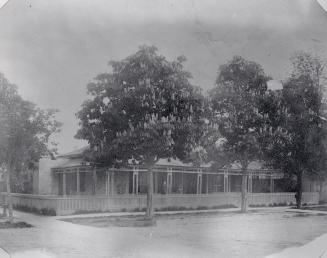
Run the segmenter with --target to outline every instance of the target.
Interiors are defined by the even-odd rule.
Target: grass
[[[229,204],[231,205],[223,205],[207,206],[199,206],[195,208],[191,207],[175,206],[170,206],[162,208],[156,208],[155,211],[180,211],[197,210],[207,210],[224,209],[232,208],[236,208],[238,207],[233,205]]]
[[[320,206],[310,207],[306,206],[308,207],[303,207],[303,209],[308,210],[312,210],[323,211],[327,211],[327,205],[325,206]]]
[[[249,207],[281,207],[291,205],[289,206],[293,205],[292,203],[288,204],[285,202],[281,202],[283,203],[274,203],[266,205],[267,204],[257,204],[259,205],[254,204],[250,204]]]
[[[155,208],[154,210],[155,212],[166,211],[181,211],[200,210],[205,210],[222,209],[233,208],[237,208],[237,206],[231,205],[216,205],[211,207],[205,206],[199,206],[195,208],[191,207],[177,206],[171,206],[159,208]],[[129,209],[124,208],[120,210],[90,210],[92,211],[84,210],[79,210],[74,212],[73,215],[84,214],[101,213],[120,212],[145,212],[146,208],[144,206],[143,208],[139,208]]]
[[[137,215],[139,216],[131,216],[109,217],[93,217],[83,218],[61,219],[62,221],[71,222],[71,223],[85,225],[97,227],[109,227],[113,226],[118,227],[142,227],[155,226],[157,221],[153,219],[149,219],[144,216]]]
[[[32,226],[32,225],[25,222],[17,222],[11,223],[8,221],[3,221],[5,222],[0,222],[0,229],[17,228],[31,228]]]

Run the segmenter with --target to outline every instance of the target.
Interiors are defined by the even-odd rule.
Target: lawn
[[[325,211],[327,211],[327,205],[320,205],[318,206],[308,207],[304,207],[301,209],[310,210]]]

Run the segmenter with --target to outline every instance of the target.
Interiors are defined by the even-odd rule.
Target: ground
[[[44,217],[15,211],[17,217],[33,225],[33,228],[15,229],[0,229],[0,246],[10,253],[14,253],[13,257],[25,257],[17,254],[27,251],[31,253],[43,249],[42,253],[55,257],[261,257],[280,252],[287,247],[300,246],[327,232],[327,215],[322,215],[291,212],[287,212],[283,209],[260,209],[244,214],[233,212],[225,212],[209,214],[162,216],[158,217],[156,227],[139,228],[131,227],[96,227],[71,223],[59,220],[55,217]]]

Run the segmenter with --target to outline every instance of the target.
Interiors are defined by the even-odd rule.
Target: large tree
[[[211,122],[213,125],[217,124],[221,138],[217,143],[231,162],[236,161],[240,162],[242,169],[242,193],[241,212],[247,212],[247,184],[248,174],[247,169],[250,162],[260,157],[261,150],[260,145],[260,140],[262,136],[262,129],[264,128],[265,118],[264,114],[260,110],[261,104],[267,91],[267,82],[270,78],[265,74],[261,66],[254,62],[246,60],[239,56],[235,56],[232,60],[225,64],[220,66],[215,88],[211,91],[211,103],[212,113]]]
[[[136,53],[120,61],[111,61],[112,72],[100,74],[88,86],[88,93],[92,98],[83,103],[82,108],[77,115],[80,120],[80,127],[76,137],[89,141],[90,147],[89,158],[99,164],[106,165],[125,166],[132,162],[143,165],[148,166],[147,217],[152,219],[153,215],[152,201],[153,183],[153,175],[152,168],[160,158],[178,158],[185,161],[190,158],[190,153],[196,145],[198,137],[201,133],[200,127],[203,110],[203,102],[201,91],[190,83],[191,75],[183,69],[184,57],[180,57],[175,61],[169,62],[164,56],[157,54],[157,47],[142,46]]]
[[[21,98],[17,91],[17,87],[9,82],[1,73],[0,76],[0,162],[0,166],[6,169],[6,176],[9,212],[10,223],[13,219],[12,208],[12,204],[10,196],[12,185],[19,186],[21,177],[24,172],[37,167],[37,163],[42,156],[51,155],[55,152],[55,144],[50,142],[50,136],[59,130],[60,123],[55,120],[55,116],[56,110],[43,110],[37,107],[32,103]]]
[[[322,101],[324,84],[325,83],[323,73],[324,66],[322,60],[308,53],[301,51],[294,54],[291,59],[292,63],[292,71],[289,77],[283,84],[283,89],[280,94],[280,100],[278,106],[280,111],[279,115],[280,121],[278,133],[274,136],[275,141],[269,150],[270,154],[268,155],[275,165],[278,164],[290,178],[294,177],[296,180],[296,197],[297,207],[300,208],[302,203],[303,179],[304,175],[308,177],[315,178],[322,180],[325,178],[326,158],[326,148],[325,144],[326,138],[326,120],[324,117],[324,110]]]

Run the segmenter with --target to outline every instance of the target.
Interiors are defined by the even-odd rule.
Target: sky
[[[193,83],[202,87],[205,91],[213,87],[219,66],[229,60],[235,55],[241,55],[246,58],[260,63],[268,74],[277,81],[282,80],[290,73],[289,57],[295,50],[306,50],[319,55],[326,56],[327,36],[327,14],[322,7],[327,8],[327,0],[247,0],[230,0],[226,1],[212,0],[85,0],[10,0],[0,10],[0,71],[13,83],[19,86],[19,92],[24,98],[33,102],[42,108],[59,108],[57,119],[63,123],[62,131],[55,138],[59,143],[59,152],[64,153],[85,145],[85,142],[73,139],[79,125],[75,115],[86,98],[86,86],[97,74],[110,71],[108,60],[120,60],[136,52],[139,46],[145,44],[157,46],[160,54],[165,55],[170,60],[184,54],[187,58],[185,66],[193,75]],[[0,7],[7,1],[0,0]]]

